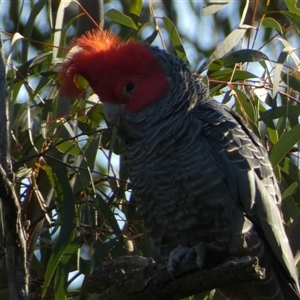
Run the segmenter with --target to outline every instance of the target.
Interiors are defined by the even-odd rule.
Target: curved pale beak
[[[125,104],[119,104],[107,102],[103,102],[103,110],[105,117],[107,121],[110,125],[117,126],[119,125],[121,116],[125,109]]]

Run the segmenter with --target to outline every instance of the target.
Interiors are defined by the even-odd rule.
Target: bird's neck
[[[123,120],[122,125],[119,129],[119,135],[124,139],[126,144],[134,143],[153,144],[159,143],[163,140],[168,138],[171,134],[178,133],[185,129],[182,124],[188,124],[189,115],[190,113],[188,110],[187,105],[182,105],[177,110],[176,107],[170,107],[170,109],[166,111],[158,110],[153,107],[146,112],[141,117],[137,115],[135,118],[127,118]]]

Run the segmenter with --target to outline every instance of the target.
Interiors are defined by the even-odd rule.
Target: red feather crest
[[[111,50],[125,44],[119,37],[108,31],[95,30],[91,30],[80,37],[73,40],[71,44],[64,62],[62,64],[58,76],[58,80],[61,84],[61,92],[65,95],[71,97],[78,97],[83,91],[82,87],[80,87],[77,81],[78,76],[81,75],[89,81],[89,67],[97,55]]]

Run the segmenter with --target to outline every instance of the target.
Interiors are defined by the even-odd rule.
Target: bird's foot
[[[193,261],[197,263],[196,264],[199,270],[202,270],[203,268],[204,261],[206,249],[206,244],[204,243],[199,243],[199,244],[190,248],[187,254],[187,258],[189,261]]]
[[[168,272],[174,276],[177,273],[181,273],[185,271],[186,268],[188,270],[196,266],[197,268],[201,270],[203,266],[205,254],[205,247],[204,243],[199,243],[199,244],[190,248],[182,245],[178,245],[175,249],[172,250],[169,256],[169,260],[167,266],[167,268]]]
[[[190,248],[187,247],[180,244],[174,249],[170,252],[169,258],[167,266],[167,269],[170,274],[174,275],[178,266],[181,261],[187,254],[190,249]]]
[[[217,253],[223,253],[225,248],[210,244],[201,242],[197,245],[190,247],[190,248],[179,244],[176,248],[172,250],[169,256],[169,260],[167,265],[167,269],[170,274],[174,276],[177,273],[182,273],[186,270],[190,270],[196,267],[200,270],[204,269],[203,268],[205,255],[207,251]]]

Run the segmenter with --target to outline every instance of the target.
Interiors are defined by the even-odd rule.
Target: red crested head
[[[76,39],[72,43],[65,60],[62,65],[59,74],[58,79],[61,84],[61,90],[64,95],[72,97],[79,96],[83,91],[77,81],[79,75],[85,78],[103,103],[125,104],[127,111],[134,112],[139,112],[157,100],[165,94],[169,86],[169,82],[166,75],[150,47],[148,47],[139,42],[133,41],[124,42],[118,37],[107,31],[93,30]]]

